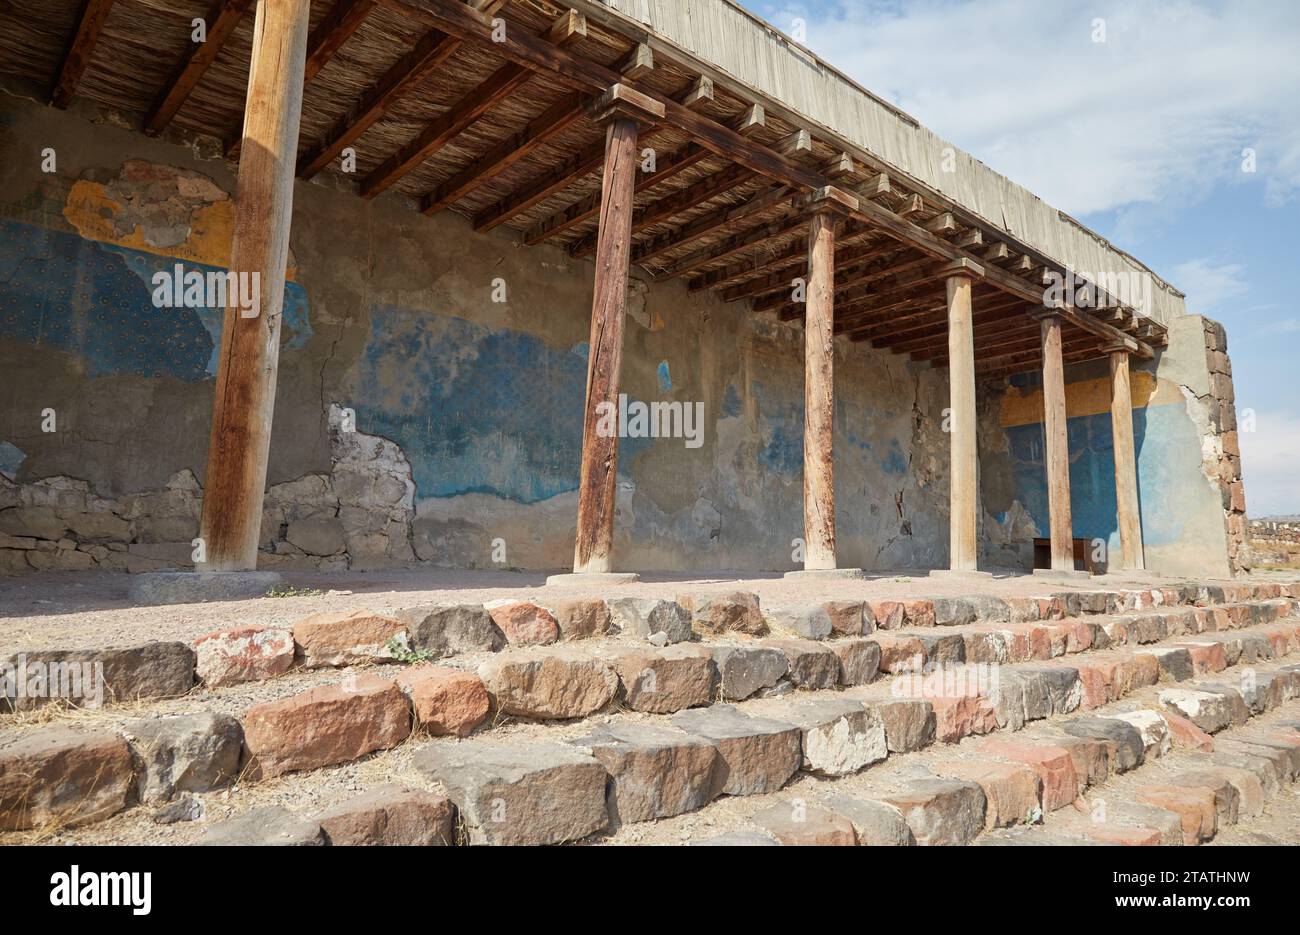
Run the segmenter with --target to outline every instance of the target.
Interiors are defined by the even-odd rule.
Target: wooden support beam
[[[634,183],[638,164],[637,121],[625,114],[616,116],[608,123],[600,221],[600,238],[595,265],[595,283],[589,347],[574,564],[574,573],[610,573],[617,483],[619,388],[629,264]]]
[[[928,257],[904,264],[900,267],[858,277],[856,286],[837,292],[837,324],[842,326],[852,324],[866,316],[937,299],[941,293],[935,293],[932,271],[934,264]],[[788,321],[798,317],[798,310],[790,307],[788,298],[779,294],[754,302],[754,311],[779,310],[779,318]],[[898,281],[886,288],[880,288],[879,282],[895,276]]]
[[[681,99],[681,103],[688,108],[696,108],[715,101],[715,88],[713,80],[706,76],[699,76],[694,82],[691,88]]]
[[[837,233],[837,261],[836,280],[852,276],[854,281],[860,281],[861,277],[855,272],[878,259],[892,256],[904,250],[896,242],[890,241],[885,245],[871,244],[853,249],[838,249],[852,242],[854,237],[861,238],[870,234],[845,223]],[[789,286],[789,275],[775,270],[781,267],[793,264],[789,255],[799,245],[795,245],[767,261],[764,267],[775,271],[721,291],[721,298],[725,301],[734,301],[775,291],[785,291]],[[802,258],[806,261],[806,249],[801,251]]]
[[[902,307],[907,301],[938,298],[933,272],[934,262],[926,258],[907,264],[907,269],[898,277],[898,281],[886,288],[880,288],[872,278],[866,278],[837,294],[839,324],[850,324],[860,319],[890,308]],[[761,303],[764,309],[771,307],[772,302]],[[755,309],[760,310],[760,303],[755,303]]]
[[[309,83],[362,24],[378,0],[337,0],[330,11],[311,34],[308,41],[308,52],[304,75],[304,81]]]
[[[949,321],[950,446],[950,569],[954,571],[976,571],[978,556],[977,530],[979,510],[977,432],[971,293],[974,280],[981,272],[973,264],[953,267],[945,280]]]
[[[693,292],[705,289],[719,289],[733,286],[741,280],[761,281],[777,275],[779,270],[806,264],[807,255],[806,244],[795,243],[776,253],[757,253],[752,259],[701,275],[690,280],[687,287]],[[849,221],[842,225],[836,240],[841,246],[875,236],[868,226]],[[744,293],[736,298],[770,290],[771,286]],[[895,251],[903,249],[891,240],[890,244]],[[849,251],[841,256],[856,255],[860,251]],[[741,288],[750,284],[745,282]]]
[[[362,180],[359,190],[363,197],[372,198],[383,192],[425,161],[499,102],[514,92],[532,77],[533,71],[523,65],[512,63],[500,68],[457,103],[426,126],[422,131]],[[585,17],[570,11],[558,18],[545,37],[557,48],[586,36]]]
[[[903,201],[896,213],[901,218],[907,218],[920,213],[926,208],[923,200],[920,195],[914,193],[903,196]]]
[[[1005,243],[999,242],[990,245],[983,253],[983,258],[990,262],[1000,262],[1006,260],[1011,256],[1010,251]]]
[[[654,54],[649,45],[638,42],[629,55],[619,66],[620,73],[624,79],[634,82],[652,73],[655,68]]]
[[[634,235],[653,225],[664,222],[676,215],[693,209],[737,187],[749,183],[755,176],[751,170],[735,165],[708,176],[666,197],[637,209],[633,214],[632,231]],[[577,241],[568,248],[571,256],[578,257],[586,256],[595,249],[596,234],[588,234]]]
[[[811,134],[806,130],[800,129],[791,133],[774,145],[773,149],[782,155],[788,157],[800,157],[812,153],[812,147]]]
[[[444,209],[533,153],[543,144],[570,127],[584,115],[586,107],[585,97],[573,91],[555,103],[521,130],[508,137],[422,199],[421,208],[424,214],[432,215]]]
[[[400,0],[427,23],[453,35],[482,44],[508,60],[549,73],[553,79],[575,89],[602,89],[619,80],[617,71],[569,53],[551,43],[518,30],[509,31],[500,43],[492,41],[490,20],[455,0]],[[677,103],[665,101],[665,121],[716,154],[747,167],[795,191],[817,190],[827,184],[825,177],[740,134]],[[918,196],[907,198],[897,213],[863,198],[851,217],[880,228],[885,234],[944,261],[976,259],[942,238],[907,220],[907,215],[924,209],[924,201]],[[1022,296],[1032,302],[1041,301],[1041,290],[1001,269],[991,266],[987,272],[988,281],[1002,290]],[[1111,328],[1103,336],[1110,338],[1118,335],[1130,351],[1146,358],[1154,354],[1150,346]],[[1077,324],[1081,327],[1109,328],[1097,322]],[[1069,312],[1061,312],[1069,320]]]
[[[206,18],[206,39],[202,42],[192,42],[164,90],[145,119],[143,127],[147,135],[156,136],[162,132],[175,116],[216,58],[253,0],[219,0]]]
[[[874,175],[861,185],[852,190],[862,200],[881,198],[892,194],[892,189],[890,179],[887,173],[882,172]]]
[[[539,223],[523,234],[523,243],[534,245],[572,228],[594,217],[599,210],[599,194],[594,192]],[[670,179],[714,154],[706,148],[690,143],[667,159],[657,164],[654,172],[639,175],[636,188],[638,194]],[[762,123],[754,123],[752,108],[742,114],[736,125],[742,127],[745,133],[753,132]],[[697,93],[698,85],[687,94],[687,99],[698,102],[702,100]],[[643,135],[641,142],[647,142],[657,131],[652,131]],[[584,237],[584,253],[589,251],[589,245]]]
[[[808,243],[808,279],[806,291],[804,341],[805,345],[805,406],[803,487],[805,550],[804,568],[807,572],[836,569],[835,510],[833,471],[833,437],[834,401],[833,384],[834,259],[837,212],[827,208],[814,211],[809,222]]]
[[[639,264],[676,249],[691,241],[710,234],[752,215],[772,208],[788,200],[790,195],[786,186],[776,185],[756,192],[747,202],[733,206],[725,206],[690,222],[678,230],[653,238],[637,246],[633,252],[633,263]]]
[[[1113,449],[1117,506],[1117,521],[1121,550],[1119,569],[1128,571],[1143,570],[1145,566],[1143,540],[1139,505],[1130,379],[1129,356],[1127,351],[1121,348],[1110,350],[1109,355]]]
[[[536,206],[600,167],[604,159],[605,145],[603,139],[570,156],[554,169],[537,178],[506,198],[475,216],[474,226],[477,231],[487,231]],[[577,204],[589,203],[593,214],[599,210],[599,193],[586,197]],[[526,243],[537,243],[550,233],[535,240],[528,240],[539,229],[535,227],[525,237]],[[652,136],[652,131],[643,135],[642,143]],[[562,212],[554,218],[559,218],[566,213]],[[577,221],[566,224],[566,229]]]
[[[806,218],[796,213],[792,213],[757,227],[733,235],[715,244],[687,255],[671,263],[669,267],[654,277],[659,281],[680,275],[712,262],[725,259],[773,238],[788,235],[806,226]]]
[[[1028,337],[1012,340],[1000,347],[990,347],[977,358],[977,372],[999,369],[1009,364],[1027,361],[1038,365],[1042,358],[1041,333],[1031,333]],[[1093,358],[1103,356],[1095,339],[1085,333],[1067,333],[1063,337],[1063,352],[1088,351]],[[946,355],[940,355],[931,359],[935,366],[947,366],[948,362]]]
[[[301,178],[309,179],[326,167],[349,145],[386,114],[396,102],[448,60],[462,45],[462,41],[435,30],[427,33],[368,89],[350,111],[337,122],[327,136],[299,159],[298,173]]]
[[[979,330],[978,323],[974,342],[974,349],[977,360],[977,368],[982,357],[1002,351],[1007,348],[1041,347],[1040,322],[1026,316],[1008,316],[1004,314],[998,317],[999,328]],[[946,350],[940,343],[915,341],[892,345],[894,351],[912,353],[917,360],[946,358]],[[924,344],[924,349],[916,348],[915,344]]]
[[[1043,361],[1043,388],[1045,443],[1045,464],[1048,494],[1051,564],[1052,571],[1075,571],[1070,491],[1067,412],[1062,351],[1062,323],[1060,317],[1049,315],[1043,317],[1040,323]]]
[[[50,96],[50,103],[56,108],[67,109],[79,83],[89,65],[101,31],[114,4],[114,0],[85,0],[78,26],[67,48]]]
[[[851,155],[847,152],[840,152],[827,163],[822,166],[821,171],[826,177],[837,182],[842,186],[855,175],[856,169]]]
[[[888,349],[896,353],[914,353],[919,347],[905,345],[918,343],[922,347],[936,346],[940,353],[934,356],[946,355],[947,324],[946,319],[946,303],[940,300],[932,304],[924,304],[906,315],[890,314],[877,315],[868,320],[860,321],[842,330],[854,341],[870,341],[873,347]],[[980,309],[973,317],[974,326],[1011,321],[1010,313],[1025,310],[1025,302],[994,291],[983,296],[973,293],[973,306]]]
[[[294,156],[297,148],[311,0],[264,0],[257,5],[231,246],[230,271],[239,278],[247,277],[260,302],[252,315],[231,301],[224,313],[202,508],[201,534],[206,551],[205,571],[253,570],[256,566],[274,401],[293,196]]]
[[[898,353],[911,353],[932,347],[940,348],[942,353],[946,353],[947,324],[945,299],[940,295],[933,304],[926,305],[922,313],[907,318],[894,315],[880,316],[869,322],[861,323],[848,332],[853,338],[870,340],[875,347]],[[980,309],[971,316],[978,345],[981,327],[1021,319],[1008,317],[1008,312],[1018,310],[1023,304],[1020,300],[1008,297],[996,292],[988,293],[972,292],[972,307]]]
[[[991,350],[977,359],[976,366],[977,375],[1006,370],[1015,365],[1021,370],[1041,370],[1042,357],[1041,334],[1017,346]],[[1068,363],[1078,360],[1104,357],[1095,340],[1086,335],[1068,334],[1063,335],[1062,349],[1064,362]],[[931,358],[931,363],[937,368],[947,367],[949,362],[946,355]]]
[[[766,126],[766,117],[765,110],[761,104],[750,104],[733,124],[733,128],[738,135],[747,136]]]
[[[927,230],[933,233],[942,235],[950,233],[958,229],[956,222],[951,213],[944,212],[925,222],[922,226]]]
[[[985,359],[977,363],[977,376],[981,379],[990,378],[1025,372],[1039,372],[1041,368],[1041,348],[1032,351]],[[1098,347],[1095,341],[1084,342],[1074,338],[1064,340],[1062,357],[1064,365],[1102,359],[1107,354]],[[937,360],[932,362],[935,367],[946,367],[946,361]]]

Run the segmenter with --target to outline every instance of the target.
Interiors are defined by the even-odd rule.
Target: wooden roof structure
[[[1040,328],[1045,280],[1065,267],[929,189],[869,168],[829,140],[817,124],[767,112],[739,82],[715,80],[607,23],[550,0],[313,0],[298,157],[300,179],[330,173],[368,199],[390,190],[411,198],[426,215],[450,210],[471,219],[476,231],[509,227],[527,244],[551,243],[580,258],[594,251],[605,135],[589,108],[605,90],[620,82],[664,104],[664,120],[642,132],[637,146],[654,150],[654,163],[636,182],[633,261],[655,280],[681,278],[691,290],[752,302],[753,313],[798,321],[803,309],[791,300],[791,281],[807,269],[807,199],[832,186],[851,195],[835,254],[835,333],[942,367],[948,354],[943,264],[964,260],[982,270],[973,298],[977,372],[994,377],[1037,368],[1041,360]],[[242,125],[253,27],[253,0],[47,0],[38,6],[0,10],[0,74],[42,93],[59,108],[80,97],[120,112],[144,133],[216,135],[234,157]],[[1167,339],[1164,325],[1100,290],[1099,308],[1060,307],[1065,362],[1103,357],[1113,347],[1147,358]],[[355,174],[340,169],[345,149],[355,154]],[[206,24],[206,41],[192,41],[196,19]]]

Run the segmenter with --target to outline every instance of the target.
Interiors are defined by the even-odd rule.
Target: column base
[[[929,571],[929,577],[938,578],[949,578],[959,580],[965,579],[976,580],[982,580],[991,579],[995,576],[990,572],[977,570],[945,569],[933,569]]]
[[[634,583],[640,580],[639,574],[627,572],[587,572],[583,573],[564,573],[547,576],[546,586],[583,586],[606,585],[621,585]]]
[[[1116,578],[1127,578],[1137,580],[1149,580],[1154,581],[1167,579],[1171,576],[1145,569],[1127,570],[1117,569],[1108,571],[1103,577]]]
[[[1065,580],[1088,580],[1092,577],[1091,573],[1085,570],[1071,569],[1043,569],[1037,568],[1032,571],[1034,576],[1052,579]]]
[[[790,579],[813,579],[840,580],[865,579],[866,575],[861,568],[833,568],[831,569],[802,569],[785,572],[784,577]]]
[[[236,600],[264,597],[269,590],[282,582],[282,576],[276,571],[195,572],[147,572],[133,576],[128,586],[128,599],[135,603],[151,605],[197,603],[209,601]]]

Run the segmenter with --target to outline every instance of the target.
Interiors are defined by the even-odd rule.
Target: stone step
[[[1115,845],[1196,845],[1208,842],[1230,826],[1259,819],[1270,799],[1289,794],[1300,775],[1300,708],[1300,686],[1295,686],[1281,705],[1253,709],[1249,720],[1217,732],[1209,749],[1154,746],[1140,767],[1087,790],[1071,806],[1052,813],[1036,829],[1000,829],[984,834],[976,844],[1027,845],[1042,843],[1042,837],[1061,839],[1052,843],[1088,842]],[[1300,668],[1292,667],[1289,681],[1300,682]]]
[[[660,723],[661,735],[649,738],[636,732],[635,713],[572,729],[566,749],[583,751],[581,776],[597,766],[610,775],[608,802],[601,784],[604,813],[624,822],[670,817],[723,793],[731,796],[764,795],[782,787],[800,768],[827,776],[848,775],[882,759],[886,753],[905,753],[933,742],[936,724],[950,724],[954,706],[941,699],[893,699],[880,684],[841,692],[818,690],[782,698],[756,699],[736,708],[724,705],[686,710]],[[250,778],[271,778],[296,769],[332,766],[400,744],[410,731],[409,716],[401,714],[401,694],[390,680],[362,674],[350,686],[319,689],[254,708],[245,719],[253,727],[245,743]],[[532,688],[551,679],[556,697],[588,706],[611,692],[610,673],[626,681],[628,676],[568,647],[514,651],[491,661],[514,659],[521,672],[510,684]],[[483,737],[447,747],[421,745],[435,757],[448,750],[461,750],[465,772],[496,776],[494,788],[520,782],[524,801],[546,803],[554,773],[575,765],[570,756],[555,766],[545,746],[514,760],[509,740]],[[1006,716],[999,725],[995,706],[992,727],[1018,729],[1027,721],[1070,713],[1083,697],[1075,671],[1064,667],[1013,665],[1002,668],[1016,687],[1002,711],[1021,705],[1021,716]],[[201,730],[174,728],[169,718],[168,728],[150,739],[163,765],[149,773],[150,783],[173,794],[205,791],[189,779],[208,754]],[[482,811],[471,808],[475,787],[470,783],[454,794],[471,841],[524,840],[528,830],[482,829]],[[1295,649],[1299,634],[1280,623],[1248,630],[1285,630],[1285,638],[1250,641],[1260,653]],[[656,651],[671,657],[686,653],[690,667],[709,656],[705,647],[675,646]],[[434,688],[456,699],[455,707],[469,710],[482,703],[433,678]],[[416,768],[415,776],[443,784],[451,766]],[[564,664],[547,675],[546,659],[571,662],[588,673],[580,678]],[[718,751],[712,767],[701,766],[701,739]],[[29,811],[7,827],[31,827],[42,817]],[[43,819],[80,821],[94,818],[50,812]],[[695,763],[687,770],[653,767],[665,763]],[[573,836],[578,825],[558,823],[564,835]],[[1136,657],[1145,647],[1110,651]],[[961,731],[941,739],[960,740]],[[1157,666],[1145,667],[1159,678]]]
[[[567,600],[544,604],[529,600],[503,600],[482,604],[427,604],[385,612],[366,610],[314,614],[286,627],[242,623],[204,635],[192,643],[156,641],[134,646],[94,650],[15,649],[0,658],[0,674],[28,667],[76,674],[101,665],[106,685],[105,703],[130,703],[184,695],[198,686],[210,689],[282,677],[299,669],[327,669],[415,660],[455,660],[498,651],[507,646],[549,645],[559,641],[603,641],[611,635],[632,646],[665,645],[700,638],[764,636],[819,640],[879,633],[887,672],[911,658],[916,647],[937,658],[958,653],[972,661],[1017,661],[1006,657],[1028,646],[1039,655],[1089,642],[1127,638],[1130,627],[1138,641],[1152,641],[1174,632],[1194,633],[1240,626],[1254,619],[1249,605],[1300,597],[1300,585],[1232,584],[1115,591],[1065,592],[1039,598],[941,598],[877,602],[830,600],[813,606],[761,608],[756,594],[681,595],[679,601],[642,598]],[[10,678],[0,693],[0,707],[29,710],[48,702],[46,697],[16,692]],[[952,634],[962,634],[960,650]]]
[[[1241,799],[1256,808],[1272,775],[1275,789],[1293,767],[1300,768],[1300,730],[1286,722],[1300,723],[1300,666],[1274,666],[1264,674],[1286,687],[1286,694],[1270,695],[1268,700],[1287,699],[1255,716],[1261,724],[1228,728],[1214,739],[1235,752],[1210,754],[1179,746],[1176,757],[1169,754],[1169,732],[1153,743],[1151,721],[1161,722],[1165,713],[1160,707],[1112,706],[1095,715],[1056,717],[1017,734],[964,741],[960,746],[904,756],[887,771],[869,771],[847,779],[794,786],[762,800],[746,800],[741,806],[719,799],[707,811],[730,812],[727,835],[759,835],[783,844],[825,843],[892,844],[1140,844],[1184,843],[1179,805],[1204,798],[1203,793],[1170,792],[1164,807],[1158,803],[1163,785],[1214,789],[1221,799],[1239,786]],[[1271,744],[1255,754],[1256,763],[1244,762],[1237,746]],[[1144,793],[1119,795],[1114,787],[1120,782]],[[1154,769],[1165,765],[1178,768],[1173,779]],[[844,821],[851,823],[853,835],[841,834]]]

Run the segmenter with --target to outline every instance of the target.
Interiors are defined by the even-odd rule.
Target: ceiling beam
[[[807,225],[807,215],[792,213],[746,231],[739,232],[719,242],[692,253],[676,261],[654,277],[657,282],[677,276],[706,264],[727,258],[768,240],[794,233]],[[801,247],[806,251],[806,244]]]
[[[68,46],[50,95],[50,103],[56,108],[65,109],[69,106],[78,85],[90,63],[102,29],[114,4],[114,0],[85,0],[77,29]]]
[[[656,257],[675,250],[692,241],[715,232],[754,214],[776,207],[789,199],[790,193],[786,186],[777,184],[757,192],[748,200],[738,205],[726,205],[696,219],[676,230],[650,239],[633,248],[631,262],[638,265]]]
[[[705,289],[718,289],[732,286],[742,280],[749,280],[755,277],[766,278],[764,274],[771,270],[806,263],[807,255],[806,244],[796,243],[775,254],[757,255],[742,262],[703,274],[690,280],[687,287],[693,292]],[[876,235],[873,228],[848,220],[837,237],[838,244]]]
[[[599,213],[601,192],[595,191],[550,217],[543,220],[526,232],[523,238],[524,243],[534,245],[559,234],[594,217]],[[668,180],[700,162],[715,155],[709,150],[689,142],[662,164],[657,165],[654,172],[640,175],[633,193],[640,193]],[[748,134],[765,125],[761,108],[746,108],[733,124],[744,134]],[[698,107],[704,100],[693,87],[685,97]],[[647,141],[651,137],[650,133],[642,135],[639,143]],[[604,144],[602,139],[600,151],[603,160]]]
[[[904,319],[877,320],[868,324],[861,324],[854,329],[854,333],[880,347],[898,348],[899,352],[910,351],[936,339],[946,342],[948,331],[946,298],[927,309],[926,314]],[[991,302],[983,300],[973,318],[973,325],[977,330],[982,326],[1009,321],[1020,321],[1020,317],[1008,318],[1007,312],[1020,309],[1024,304],[1022,300],[997,294],[999,299]]]
[[[309,36],[304,74],[304,84],[311,82],[338,50],[358,29],[376,4],[378,0],[337,0],[330,11]]]
[[[521,189],[475,215],[474,226],[477,231],[488,231],[518,215],[526,212],[598,169],[604,163],[605,141],[603,136],[565,160],[557,167],[525,185]],[[596,212],[577,218],[593,204],[599,209],[599,192],[587,196],[533,228],[525,235],[524,242],[535,244],[553,234],[542,229],[550,221],[565,224],[560,230],[570,228]],[[713,100],[713,86],[711,81],[700,79],[681,98],[689,106],[698,107]],[[654,127],[639,136],[639,143],[648,142],[663,132],[663,127]],[[637,191],[662,179],[651,180],[655,173],[638,180]],[[569,219],[571,213],[577,220]]]
[[[618,81],[617,72],[595,62],[570,53],[545,40],[519,30],[507,31],[501,42],[492,42],[491,20],[455,0],[401,0],[405,5],[440,29],[487,46],[509,60],[550,73],[554,79],[573,87],[600,91]],[[664,122],[682,131],[706,148],[796,191],[812,191],[827,187],[827,180],[820,173],[804,167],[765,146],[749,140],[728,128],[673,101],[661,101],[665,108]],[[880,228],[890,236],[945,261],[964,258],[977,263],[978,259],[931,232],[869,200],[857,199],[857,206],[849,212],[850,216]],[[1028,301],[1041,301],[1042,290],[999,268],[986,267],[985,279],[1004,291],[1024,297]],[[1150,346],[1105,324],[1093,321],[1079,326],[1097,330],[1139,356],[1150,357],[1155,353]],[[1082,319],[1071,311],[1062,311],[1062,318]]]
[[[788,288],[790,284],[790,273],[777,271],[786,266],[806,266],[807,249],[805,244],[794,244],[782,253],[768,259],[762,268],[774,270],[753,280],[723,289],[720,296],[724,301],[736,301],[748,297]],[[849,249],[841,249],[851,243],[854,235],[841,232],[836,236],[836,279],[840,276],[842,270],[905,250],[892,240],[883,245],[874,243]],[[871,235],[870,229],[860,229],[855,238],[860,239]]]
[[[747,260],[705,273],[690,280],[688,287],[694,294],[703,289],[726,289],[733,286],[743,290],[754,282],[775,281],[779,283],[786,280],[775,271],[807,263],[807,243],[793,243],[776,254],[756,255]],[[855,242],[868,237],[874,237],[876,231],[856,221],[847,221],[837,237],[836,244]],[[771,291],[774,287],[765,283],[758,291]],[[737,300],[755,293],[736,294]]]
[[[587,99],[578,92],[571,92],[553,104],[524,128],[501,141],[486,153],[422,199],[421,210],[428,215],[437,213],[530,155],[546,142],[566,130],[586,113]]]
[[[360,195],[370,199],[383,192],[425,161],[499,102],[515,91],[533,76],[534,71],[520,64],[510,63],[500,68],[422,130],[361,182]],[[546,41],[558,48],[586,35],[585,18],[570,11],[560,17],[547,32]],[[478,15],[468,7],[463,7],[464,13]],[[506,29],[507,35],[523,31]]]
[[[219,0],[206,19],[206,37],[204,42],[192,42],[166,86],[144,121],[144,132],[150,136],[157,136],[166,128],[215,60],[247,10],[252,4],[252,0]]]
[[[1023,342],[1019,349],[1002,349],[976,358],[976,371],[996,369],[1012,364],[1025,363],[1041,365],[1041,335],[1033,340]],[[1096,356],[1102,356],[1102,345],[1091,336],[1085,334],[1081,336],[1076,333],[1062,341],[1062,348],[1064,352],[1090,354]],[[947,352],[931,361],[937,367],[948,367]]]
[[[427,33],[373,84],[320,142],[301,157],[298,164],[298,177],[309,179],[326,167],[351,143],[385,115],[394,104],[452,56],[464,43],[436,30]]]
[[[755,178],[755,172],[740,166],[733,165],[714,173],[663,198],[634,210],[632,220],[632,233],[638,233],[656,224],[667,221],[674,216],[691,210],[725,193],[750,182]],[[595,250],[599,232],[593,232],[584,236],[569,247],[570,256],[578,257],[586,256]]]
[[[870,340],[874,346],[888,347],[928,334],[936,327],[945,337],[947,333],[947,309],[946,296],[940,295],[928,302],[921,303],[905,314],[896,312],[878,313],[846,323],[840,330],[858,341]],[[980,298],[980,311],[973,320],[981,322],[1004,319],[1006,310],[1021,310],[1024,301],[995,292]]]
[[[933,261],[926,257],[907,264],[898,281],[883,289],[870,288],[875,284],[896,274],[894,270],[887,270],[880,274],[869,274],[861,278],[853,285],[837,289],[834,298],[837,322],[851,319],[878,310],[886,305],[896,308],[895,299],[931,293],[940,294],[943,284],[934,276]],[[780,308],[782,320],[788,320],[802,316],[802,311],[791,307],[788,297],[778,296],[754,302],[755,312]]]
[[[977,366],[977,376],[981,379],[1003,379],[1019,373],[1041,372],[1041,360],[1028,360],[1024,361],[1008,363],[1000,366],[996,365]],[[1067,365],[1083,363],[1088,361],[1105,359],[1108,352],[1094,348],[1063,353],[1062,357],[1063,363]]]

